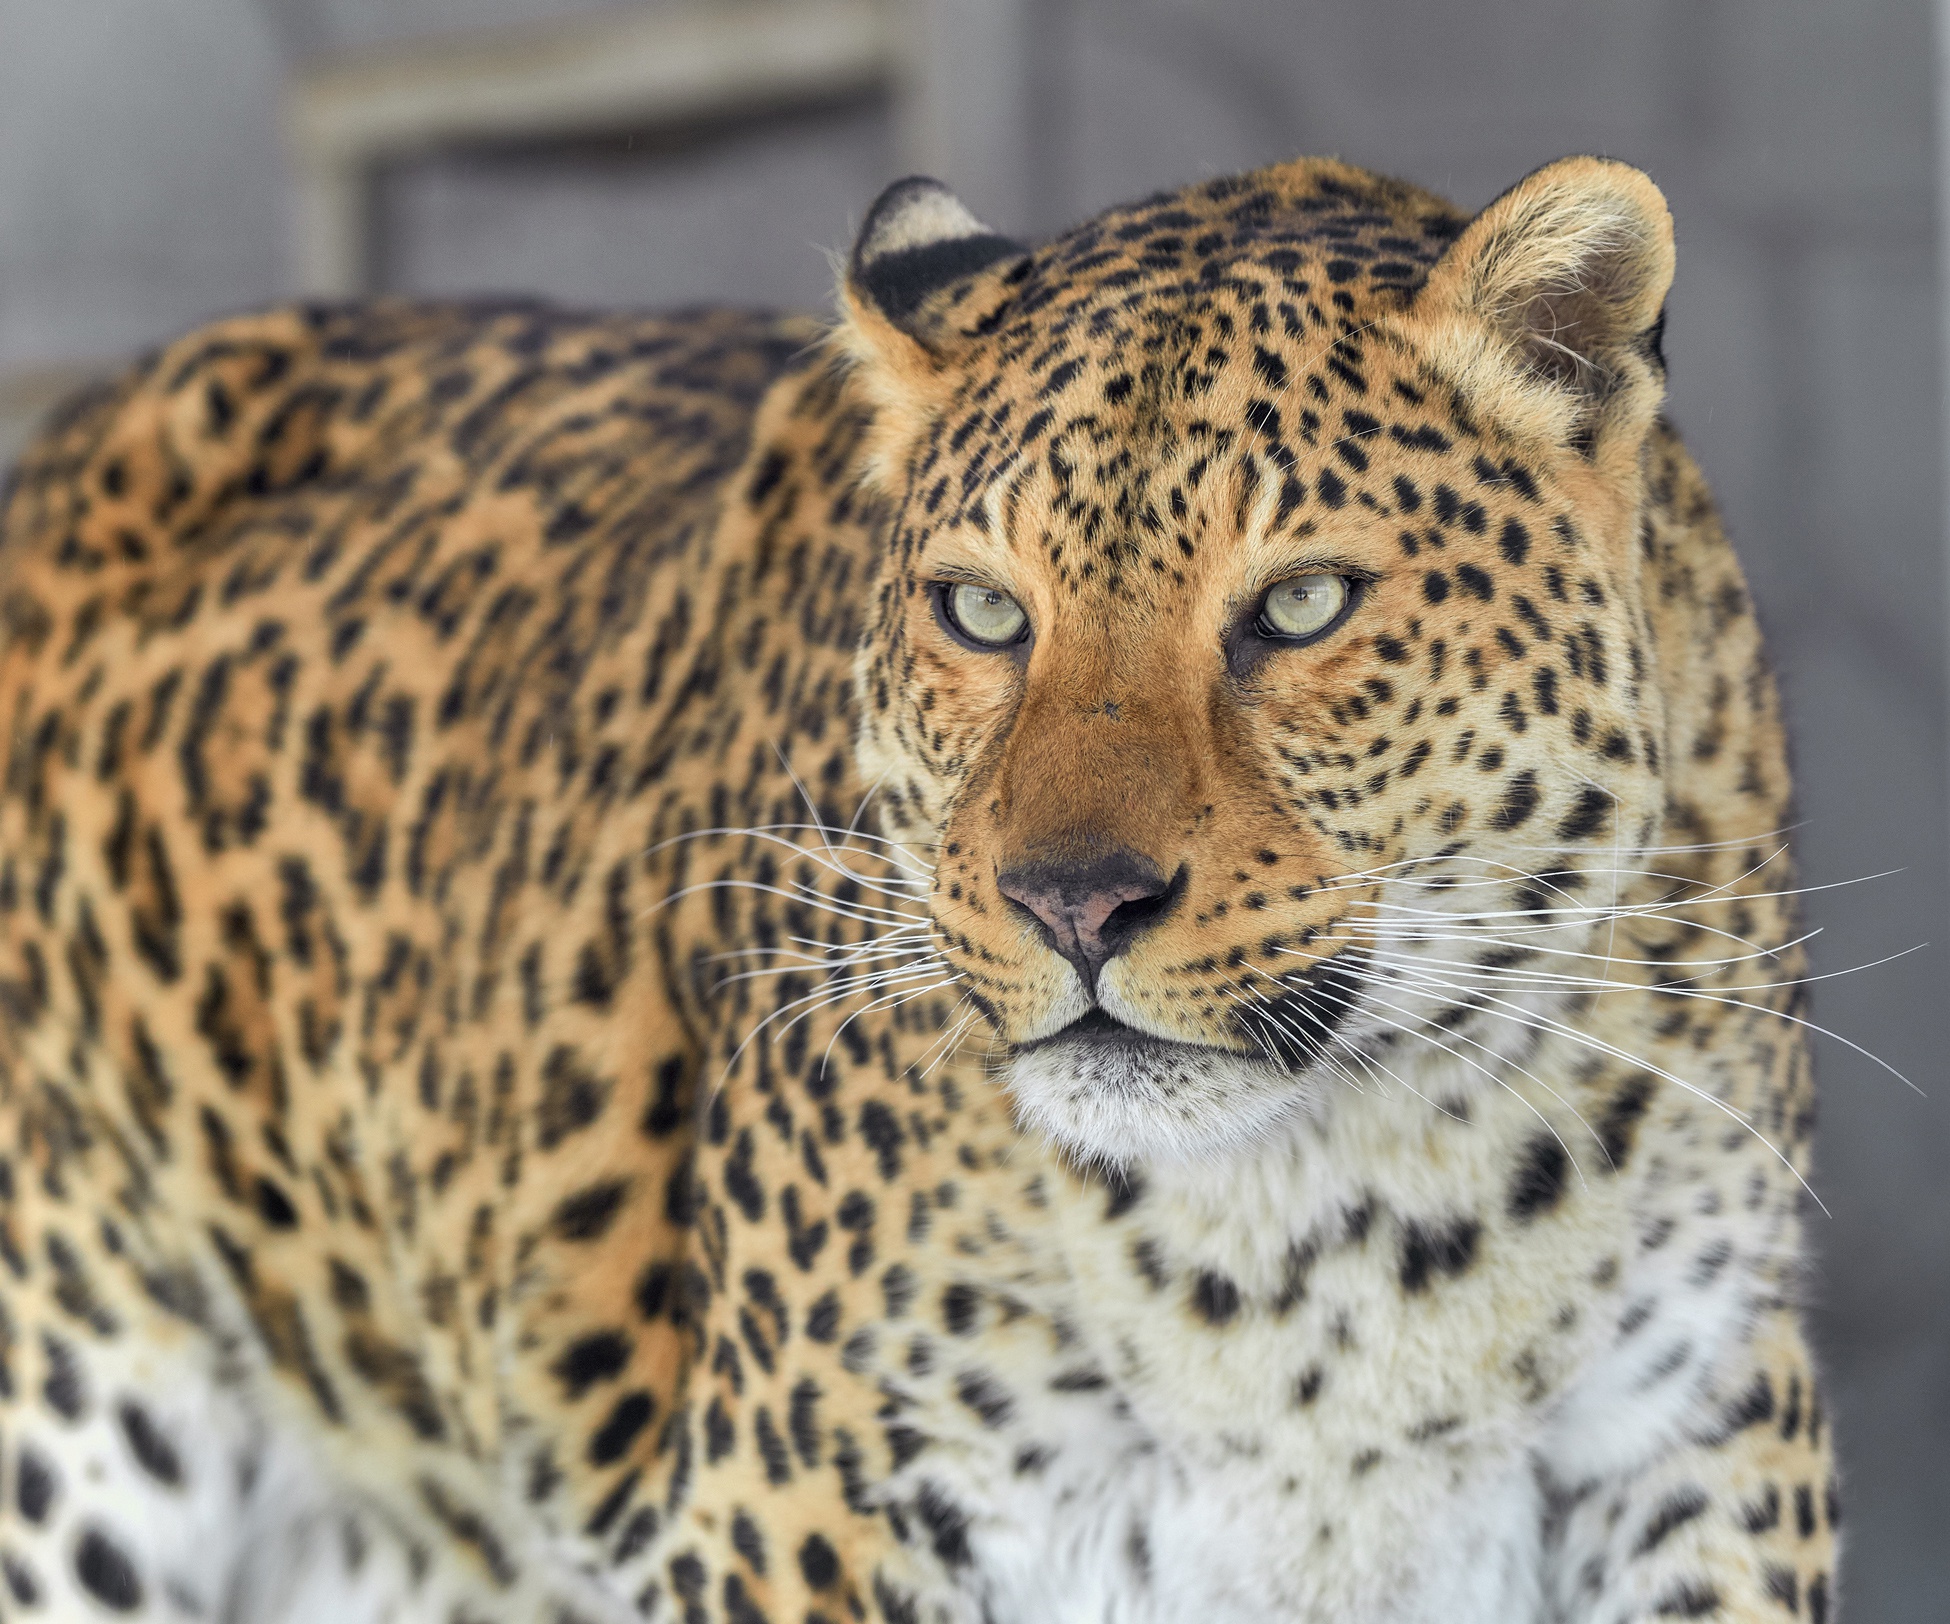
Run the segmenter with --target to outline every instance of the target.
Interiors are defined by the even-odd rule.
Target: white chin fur
[[[1318,1081],[1248,1057],[1191,1047],[1142,1050],[1079,1041],[1050,1043],[1015,1056],[1009,1083],[1023,1127],[1039,1132],[1080,1161],[1114,1166],[1224,1160],[1264,1141],[1285,1121],[1311,1110],[1321,1091]]]

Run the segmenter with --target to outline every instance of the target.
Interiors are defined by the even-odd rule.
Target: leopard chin
[[[1009,1086],[1021,1127],[1043,1136],[1080,1164],[1114,1167],[1225,1161],[1264,1143],[1292,1121],[1317,1111],[1327,1080],[1312,1068],[1296,1068],[1217,1048],[1158,1038],[1121,1022],[1097,1009],[1051,1036],[1019,1047],[1010,1065]]]

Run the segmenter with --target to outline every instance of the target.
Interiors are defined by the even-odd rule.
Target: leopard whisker
[[[1746,836],[1719,841],[1669,845],[1623,846],[1614,849],[1623,854],[1642,855],[1680,854],[1731,850],[1751,846],[1759,841],[1782,840],[1807,826],[1807,820],[1799,820],[1792,824]],[[1538,851],[1557,850],[1562,848],[1546,845],[1517,845],[1513,849]]]
[[[853,1021],[884,1008],[915,1000],[932,992],[956,985],[956,978],[951,974],[922,987],[885,995],[847,1015],[835,1029],[822,1056],[822,1065],[829,1060],[834,1046]]]
[[[1759,1141],[1792,1175],[1826,1216],[1829,1211],[1789,1157],[1764,1134],[1750,1116],[1723,1099],[1649,1060],[1578,1029],[1482,991],[1429,976],[1413,976],[1428,991],[1452,994],[1460,993],[1482,1006],[1495,1004],[1504,1018],[1531,1029],[1551,1032],[1588,1049],[1649,1072],[1715,1108]]]
[[[1557,947],[1535,940],[1521,942],[1479,931],[1415,932],[1369,927],[1358,921],[1337,921],[1336,931],[1346,928],[1347,934],[1329,939],[1378,942],[1393,945],[1421,943],[1504,949],[1539,956],[1548,955],[1560,959],[1603,960],[1611,964],[1663,971],[1682,963],[1698,967],[1699,975],[1741,964],[1774,959],[1813,940],[1823,932],[1818,926],[1773,948],[1752,947],[1746,953],[1707,958],[1670,959],[1598,954],[1568,947]]]
[[[884,971],[842,980],[838,984],[826,986],[769,1012],[738,1044],[727,1059],[721,1084],[749,1046],[775,1023],[788,1015],[792,1017],[772,1038],[783,1037],[804,1020],[860,994],[939,972],[936,967],[923,966],[903,971]]]
[[[813,967],[832,967],[877,958],[936,951],[929,946],[927,934],[922,927],[906,924],[861,942],[827,943],[804,937],[788,937],[789,947],[748,947],[706,956],[701,962],[712,963],[757,958],[791,958],[795,963]]]
[[[854,850],[851,854],[902,867],[915,876],[912,880],[890,881],[885,883],[925,885],[933,869],[908,859],[907,847],[934,848],[936,841],[896,841],[865,830],[847,830],[839,847],[823,839],[819,850],[783,838],[790,833],[831,834],[828,825],[783,822],[764,825],[716,826],[688,831],[659,840],[639,853],[644,858],[652,857],[669,848],[692,840],[747,838],[778,845],[791,852],[860,879],[837,860],[851,849],[847,843],[858,839],[889,848],[893,855],[871,850]]]
[[[1396,1083],[1437,1113],[1458,1121],[1463,1120],[1452,1111],[1432,1099],[1409,1083],[1390,1067],[1382,1066]],[[1323,997],[1345,1006],[1345,999],[1317,988],[1308,988],[1305,998]],[[1331,1037],[1336,1035],[1318,1015],[1311,1011],[1303,1011]],[[1297,989],[1283,988],[1285,992],[1292,993]],[[1343,1046],[1352,1047],[1342,1038]]]
[[[1610,916],[1602,910],[1578,918],[1551,920],[1529,925],[1516,922],[1530,915],[1527,910],[1508,910],[1492,913],[1433,916],[1424,921],[1400,921],[1344,919],[1336,922],[1338,928],[1365,929],[1372,934],[1387,934],[1389,938],[1404,941],[1454,939],[1456,930],[1434,931],[1437,922],[1454,927],[1490,920],[1501,921],[1498,928],[1507,933],[1540,936],[1551,932],[1594,927]],[[1766,955],[1778,954],[1781,948],[1767,948],[1734,932],[1696,920],[1674,919],[1662,912],[1648,909],[1625,912],[1622,917],[1645,920],[1718,938]],[[1523,946],[1505,941],[1504,945]]]
[[[1566,1153],[1582,1184],[1587,1182],[1577,1157],[1555,1126],[1536,1105],[1510,1086],[1508,1081],[1469,1056],[1460,1054],[1441,1039],[1426,1031],[1414,1031],[1401,1023],[1376,1016],[1382,1024],[1406,1037],[1427,1043],[1469,1067],[1512,1094],[1542,1122]],[[1485,1045],[1463,1033],[1457,1032],[1450,1035],[1503,1062],[1541,1088],[1574,1116],[1604,1152],[1603,1141],[1577,1107],[1556,1090],[1514,1059],[1498,1056]],[[1336,994],[1324,988],[1309,987],[1306,994],[1326,998],[1351,1011],[1359,1012],[1371,1004],[1378,1004],[1408,1019],[1414,1019],[1412,1011],[1376,996],[1370,986],[1358,995]],[[1389,1067],[1390,1075],[1397,1075]],[[1454,1117],[1453,1112],[1443,1112]],[[1434,1109],[1443,1110],[1438,1104]],[[1338,1034],[1346,1042],[1344,1034]]]
[[[1653,985],[1545,971],[1528,972],[1509,967],[1477,965],[1464,961],[1433,959],[1387,960],[1404,968],[1418,968],[1424,964],[1448,966],[1473,974],[1494,974],[1504,978],[1500,983],[1510,990],[1643,993],[1694,999],[1771,1016],[1837,1042],[1875,1064],[1923,1098],[1928,1096],[1911,1078],[1879,1056],[1845,1036],[1804,1017],[1728,993],[1712,993],[1678,984]],[[1782,980],[1742,985],[1741,991],[1785,990],[1882,967],[1924,949],[1929,944],[1919,944],[1873,961],[1836,970]],[[1533,977],[1533,985],[1512,984],[1510,978]]]
[[[856,905],[850,908],[818,895],[751,880],[725,878],[699,882],[677,889],[639,914],[638,918],[646,918],[669,906],[696,894],[717,889],[742,890],[771,895],[862,924],[883,926],[890,920],[898,920],[905,924],[924,923],[926,916],[890,909],[881,909],[868,905]]]

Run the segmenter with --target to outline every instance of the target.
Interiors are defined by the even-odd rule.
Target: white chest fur
[[[1694,1101],[1653,1113],[1628,1159],[1542,1089],[1487,1089],[1429,1063],[1413,1080],[1423,1097],[1347,1096],[1252,1155],[1223,1165],[1150,1170],[1137,1197],[1061,1177],[1041,1242],[1061,1255],[1032,1292],[1018,1274],[1008,1286],[1055,1329],[1043,1347],[1023,1335],[972,1372],[1009,1398],[1007,1424],[970,1427],[928,1417],[949,1448],[930,1451],[901,1490],[951,1512],[967,1552],[958,1579],[971,1618],[1006,1624],[1372,1620],[1379,1624],[1512,1624],[1545,1617],[1563,1555],[1549,1549],[1552,1494],[1634,1468],[1671,1442],[1714,1399],[1716,1366],[1740,1330],[1773,1240],[1685,1155],[1725,1127]],[[1556,1185],[1541,1190],[1525,1158],[1556,1168]]]

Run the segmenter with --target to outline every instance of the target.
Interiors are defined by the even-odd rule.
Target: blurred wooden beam
[[[339,59],[299,74],[287,95],[286,121],[296,167],[295,269],[303,293],[319,297],[347,297],[367,289],[373,268],[371,183],[376,167],[388,159],[453,146],[637,130],[903,85],[907,37],[893,0],[719,0],[636,11],[542,28],[517,29]]]
[[[1038,227],[1037,164],[1038,111],[1033,102],[1037,87],[1032,65],[1038,49],[1039,10],[1046,0],[909,0],[907,11],[909,65],[906,92],[897,105],[899,138],[909,169],[945,180],[977,215],[1009,234]]]

